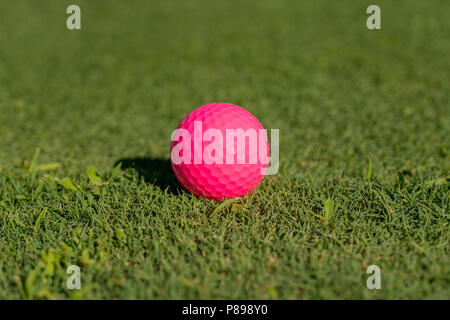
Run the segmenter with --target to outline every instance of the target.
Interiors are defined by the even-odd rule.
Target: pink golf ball
[[[218,200],[243,196],[253,190],[263,178],[268,164],[269,146],[266,132],[261,124],[250,112],[236,105],[225,103],[211,103],[195,109],[183,119],[172,136],[171,151],[171,162],[174,173],[180,184],[187,190],[199,197]]]

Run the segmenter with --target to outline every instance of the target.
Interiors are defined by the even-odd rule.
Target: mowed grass
[[[63,299],[67,298],[128,299],[317,299],[450,298],[449,216],[450,122],[449,85],[450,80],[449,1],[376,1],[382,11],[382,30],[368,31],[365,25],[368,1],[199,1],[144,1],[122,2],[76,0],[82,11],[82,30],[70,31],[65,28],[67,1],[48,1],[44,4],[31,1],[2,2],[0,29],[0,298]],[[254,194],[217,211],[219,203],[196,198],[179,188],[169,165],[170,134],[184,116],[199,105],[218,101],[234,103],[251,111],[266,128],[280,128],[280,173],[265,178]],[[81,291],[66,289],[68,265],[81,266]],[[381,290],[366,289],[367,267],[374,264],[381,268]]]

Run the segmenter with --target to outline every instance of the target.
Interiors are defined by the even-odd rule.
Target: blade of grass
[[[333,217],[334,213],[334,204],[333,200],[329,199],[325,201],[324,206],[324,220],[327,221],[328,221]]]
[[[425,183],[426,186],[438,185],[448,182],[450,182],[450,177],[448,178],[439,178],[427,181]]]
[[[91,165],[91,166],[88,167],[87,171],[87,175],[89,179],[89,181],[93,184],[101,184],[102,182],[102,181],[101,177],[97,174],[97,170],[96,167]]]
[[[26,172],[32,172],[35,168],[40,152],[40,148],[36,148],[35,153],[34,153],[30,164],[29,167],[25,161],[24,166]]]
[[[35,222],[34,227],[35,231],[38,228],[44,215],[47,211],[47,210],[46,206],[44,209],[42,209]]]
[[[53,170],[57,169],[61,167],[61,164],[57,162],[49,162],[49,163],[38,165],[34,167],[33,171],[42,171]]]
[[[369,186],[369,189],[372,194],[371,180],[372,176],[372,172],[373,168],[372,165],[372,161],[369,157],[368,163],[367,178]]]
[[[110,176],[108,180],[108,182],[111,182],[119,173],[121,169],[122,163],[123,162],[119,162],[113,169]]]
[[[207,214],[207,216],[211,218],[219,212],[229,207],[234,203],[240,200],[238,199],[240,198],[234,198],[223,201],[220,205],[219,205],[211,210]]]
[[[60,181],[59,180],[59,184],[63,186],[65,188],[69,190],[77,192],[81,192],[82,191],[80,187],[76,186],[70,178],[66,178]]]

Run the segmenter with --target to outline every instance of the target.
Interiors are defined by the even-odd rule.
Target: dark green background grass
[[[308,299],[313,298],[450,298],[449,216],[450,122],[449,118],[450,44],[449,1],[375,1],[381,7],[382,30],[370,31],[365,27],[367,1],[53,1],[0,1],[0,298],[262,298]],[[264,179],[252,198],[207,218],[207,213],[218,204],[193,197],[178,187],[168,164],[170,134],[184,116],[197,106],[218,101],[240,104],[254,114],[266,128],[280,128],[280,173]],[[118,161],[123,162],[123,170],[109,183],[97,187],[87,179],[86,169],[93,164],[105,181]],[[66,7],[76,2],[82,9],[82,31],[66,30]],[[73,263],[82,268],[82,291],[66,290],[66,268]],[[28,172],[21,165],[25,159],[28,165],[37,147],[41,152],[37,163],[60,162],[60,169]],[[381,267],[382,290],[369,291],[366,286],[366,268],[373,263]],[[331,199],[336,207],[331,218],[323,219],[325,200]],[[57,182],[69,176],[81,191],[71,191]]]

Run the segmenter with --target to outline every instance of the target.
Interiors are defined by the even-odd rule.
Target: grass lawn
[[[449,211],[450,167],[450,39],[450,1],[322,1],[253,0],[211,1],[62,1],[50,0],[44,4],[34,1],[2,1],[0,30],[0,298],[63,299],[67,298],[126,299],[319,299],[450,298],[450,215]],[[280,173],[266,177],[253,195],[211,216],[206,215],[219,203],[196,198],[179,187],[169,165],[170,134],[184,116],[198,106],[217,101],[241,105],[255,115],[266,128],[280,128]],[[76,2],[82,8],[81,30],[68,31],[66,27],[66,7]],[[382,30],[366,29],[366,6],[376,3],[381,7]],[[66,268],[73,264],[80,266],[82,287],[78,292],[66,289]],[[380,266],[382,290],[369,290],[366,285],[368,265]]]

